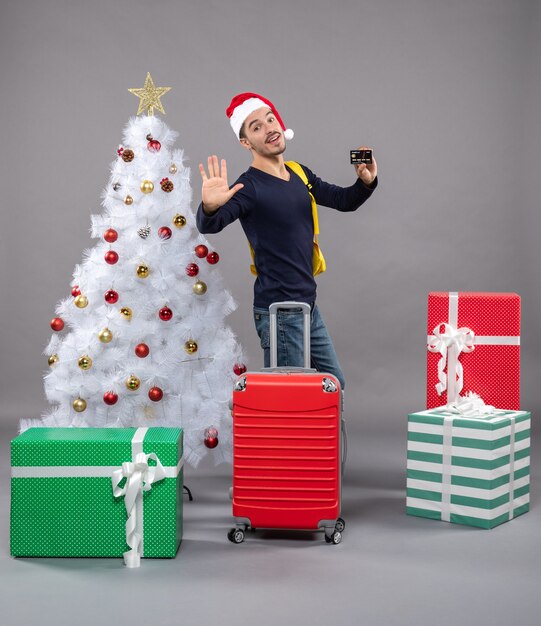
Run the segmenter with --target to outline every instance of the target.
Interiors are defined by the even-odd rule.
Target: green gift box
[[[493,414],[476,417],[465,417],[449,410],[445,406],[408,415],[407,468],[407,492],[406,513],[411,515],[485,528],[492,528],[528,511],[529,507],[530,457],[530,412],[497,410]]]
[[[182,428],[30,428],[12,441],[11,520],[11,555],[28,557],[114,557],[123,556],[128,567],[138,567],[140,557],[174,558],[182,538],[183,449]]]

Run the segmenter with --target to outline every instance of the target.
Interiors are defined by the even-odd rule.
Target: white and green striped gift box
[[[465,417],[447,411],[445,406],[408,415],[407,470],[407,493],[406,512],[410,515],[486,528],[492,528],[528,511],[529,507],[530,441],[530,412],[497,410],[494,414],[480,417]]]

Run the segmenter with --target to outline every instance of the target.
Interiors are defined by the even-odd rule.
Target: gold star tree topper
[[[150,72],[148,72],[146,78],[143,88],[131,88],[127,90],[140,98],[137,114],[138,116],[146,110],[148,115],[150,116],[154,115],[154,109],[156,109],[163,114],[166,114],[160,99],[166,93],[171,90],[171,87],[155,87]]]

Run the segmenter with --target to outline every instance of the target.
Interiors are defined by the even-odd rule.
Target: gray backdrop
[[[425,403],[426,297],[430,290],[517,291],[522,297],[522,405],[536,415],[541,407],[538,393],[541,305],[539,282],[541,221],[538,208],[541,134],[541,3],[535,0],[211,0],[186,1],[160,0],[2,0],[0,4],[0,207],[1,374],[0,379],[0,556],[2,624],[40,624],[46,613],[62,618],[54,623],[109,624],[133,619],[133,624],[255,623],[419,625],[424,624],[539,623],[539,489],[540,467],[534,450],[533,512],[488,533],[404,516],[405,416]],[[228,467],[214,480],[210,464],[190,479],[199,500],[185,508],[185,537],[179,557],[172,562],[149,562],[133,576],[114,560],[13,560],[8,559],[9,442],[21,417],[36,417],[47,407],[41,384],[48,360],[41,352],[48,341],[55,304],[67,294],[73,269],[94,241],[89,238],[90,214],[100,211],[100,198],[123,128],[139,102],[126,89],[141,86],[148,70],[158,85],[174,87],[163,100],[167,123],[178,132],[193,172],[194,208],[201,198],[197,164],[213,151],[227,158],[232,178],[249,166],[248,154],[237,145],[224,113],[233,93],[258,91],[275,101],[287,125],[297,132],[285,155],[308,165],[325,180],[348,186],[354,179],[347,152],[362,143],[373,145],[380,170],[380,187],[359,212],[345,215],[321,209],[321,241],[330,268],[319,280],[319,303],[333,335],[348,382],[346,405],[350,436],[350,459],[345,483],[344,512],[349,524],[344,544],[330,549],[286,536],[251,540],[236,548],[224,539],[230,521]],[[261,358],[251,315],[252,287],[247,246],[239,225],[210,239],[222,257],[220,264],[240,308],[228,319],[249,354],[251,368],[260,368]],[[122,600],[138,597],[139,602],[126,606]]]

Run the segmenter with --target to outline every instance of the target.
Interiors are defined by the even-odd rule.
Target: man
[[[267,368],[270,362],[269,337],[269,304],[280,301],[306,302],[311,306],[311,363],[316,370],[335,374],[344,390],[345,382],[332,342],[316,304],[316,283],[313,275],[314,219],[309,191],[303,181],[284,161],[283,154],[286,148],[286,139],[292,138],[293,132],[287,129],[273,104],[258,94],[242,93],[233,98],[226,114],[241,146],[251,153],[252,165],[229,189],[226,160],[208,156],[208,174],[201,163],[199,167],[202,177],[202,200],[197,213],[197,225],[201,233],[216,233],[235,220],[239,220],[253,250],[257,276],[254,287],[254,320],[264,353],[264,363]],[[377,185],[377,166],[374,158],[372,163],[354,165],[358,180],[350,187],[343,188],[324,182],[307,168],[302,166],[308,180],[310,190],[318,204],[342,211],[354,211],[370,196]],[[296,309],[278,312],[278,366],[303,366],[302,312]]]

